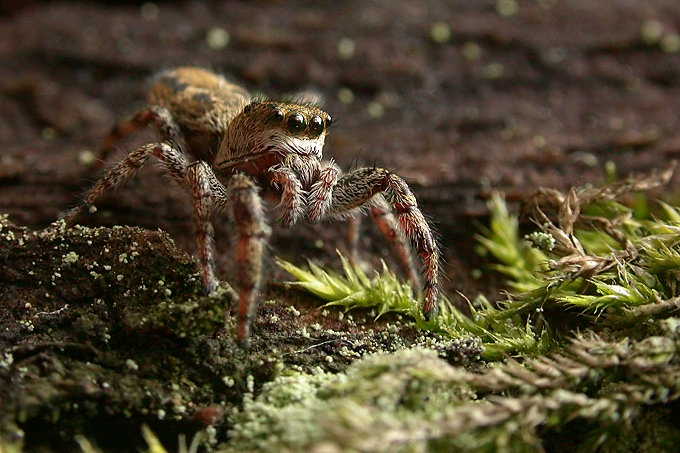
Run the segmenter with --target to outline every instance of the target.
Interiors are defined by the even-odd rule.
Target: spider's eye
[[[246,105],[243,110],[244,113],[247,113],[251,111],[253,107],[253,103],[250,103]]]
[[[323,132],[324,126],[323,121],[320,116],[316,115],[311,118],[310,123],[310,131],[313,136],[318,136]]]
[[[326,127],[330,127],[332,123],[332,119],[331,115],[327,115],[326,120]]]
[[[274,123],[278,123],[282,121],[283,120],[285,116],[282,110],[278,109],[279,108],[274,108],[268,117],[268,121]]]
[[[305,130],[306,128],[306,118],[300,113],[296,113],[289,117],[287,123],[287,128],[290,133],[297,134]]]

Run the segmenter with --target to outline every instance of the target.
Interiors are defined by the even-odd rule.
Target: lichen
[[[451,387],[445,381],[454,369],[438,358],[434,350],[412,349],[389,354],[376,354],[367,356],[351,365],[344,374],[335,374],[323,372],[311,374],[293,373],[281,376],[266,384],[257,398],[247,397],[240,412],[233,415],[234,429],[230,432],[231,438],[227,451],[310,451],[325,443],[372,452],[376,446],[368,434],[371,430],[389,427],[396,432],[407,432],[407,428],[430,423],[430,417],[449,405],[458,403],[473,396],[467,386]]]
[[[616,343],[591,334],[579,335],[563,351],[552,356],[502,363],[474,372],[443,362],[434,351],[420,348],[367,356],[355,362],[342,374],[316,373],[284,375],[265,385],[257,398],[246,397],[243,409],[232,416],[231,441],[224,451],[377,451],[542,451],[549,445],[572,445],[575,451],[632,451],[642,444],[647,451],[664,451],[678,440],[680,433],[672,424],[672,409],[667,404],[680,398],[680,330],[665,330],[665,336]],[[651,420],[646,416],[650,411],[658,413]],[[661,432],[652,428],[661,421]],[[636,426],[634,433],[625,427]]]

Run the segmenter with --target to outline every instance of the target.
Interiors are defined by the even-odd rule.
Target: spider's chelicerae
[[[410,241],[423,261],[424,289],[423,315],[427,320],[436,312],[438,295],[439,252],[431,230],[417,205],[416,199],[403,179],[387,170],[374,167],[358,168],[343,175],[333,161],[322,161],[322,148],[332,116],[315,106],[301,102],[282,102],[254,99],[248,92],[219,75],[201,68],[181,67],[162,72],[153,79],[148,98],[149,106],[113,129],[102,150],[102,158],[107,155],[119,139],[150,123],[155,123],[162,141],[137,147],[107,172],[86,195],[80,205],[66,215],[69,225],[83,209],[91,205],[104,192],[118,185],[135,174],[152,155],[159,160],[173,179],[191,195],[203,287],[207,295],[215,292],[217,286],[213,255],[213,230],[210,218],[213,213],[228,212],[232,217],[236,231],[237,340],[243,345],[247,344],[251,319],[254,314],[261,283],[262,256],[269,233],[261,197],[279,200],[280,223],[290,226],[302,220],[317,222],[323,219],[353,218],[362,207],[367,207],[380,230],[394,246],[402,264],[415,282],[417,278],[412,266],[405,237]]]

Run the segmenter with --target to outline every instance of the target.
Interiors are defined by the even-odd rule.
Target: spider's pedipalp
[[[290,169],[283,167],[277,167],[269,170],[268,176],[272,184],[281,192],[280,203],[281,214],[279,219],[280,223],[286,226],[290,226],[296,223],[300,218],[304,211],[304,193],[302,185],[297,175]]]
[[[332,202],[333,189],[338,182],[340,171],[332,160],[319,172],[318,178],[311,186],[308,202],[309,203],[308,212],[308,217],[310,221],[317,222],[323,217],[330,207]]]

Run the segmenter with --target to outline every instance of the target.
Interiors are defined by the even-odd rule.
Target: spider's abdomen
[[[150,104],[166,108],[170,111],[174,119],[182,129],[190,131],[194,134],[204,134],[217,135],[220,139],[224,134],[229,123],[250,102],[251,96],[245,89],[228,81],[224,77],[202,68],[192,67],[179,67],[161,72],[153,79],[148,98]]]

